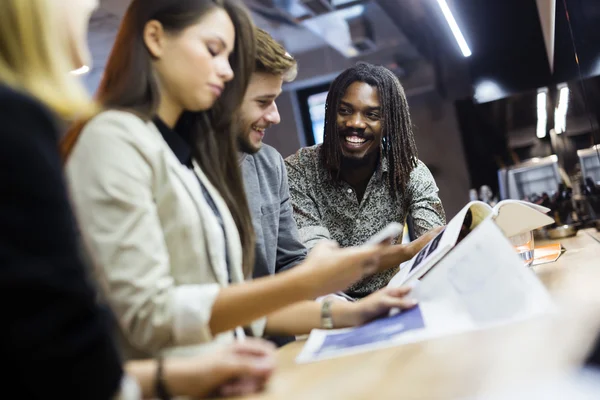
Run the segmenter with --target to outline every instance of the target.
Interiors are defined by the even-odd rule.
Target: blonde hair
[[[69,73],[73,68],[69,51],[67,33],[60,29],[60,22],[57,6],[50,4],[58,0],[0,0],[0,82],[20,91],[28,93],[41,101],[63,118],[68,119],[90,115],[95,112],[95,108],[82,84]]]
[[[268,73],[275,75],[282,75],[285,82],[291,82],[297,77],[297,61],[267,32],[261,28],[255,27],[256,37],[256,71]]]

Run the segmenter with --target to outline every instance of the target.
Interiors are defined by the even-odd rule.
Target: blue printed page
[[[356,328],[346,330],[342,332],[327,335],[321,345],[315,352],[315,356],[325,356],[329,353],[336,352],[342,349],[351,349],[366,346],[372,346],[378,343],[388,343],[395,337],[411,330],[422,329],[426,326],[419,305],[409,310],[404,311],[392,316],[382,318]]]

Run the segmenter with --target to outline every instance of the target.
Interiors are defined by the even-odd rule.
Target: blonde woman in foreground
[[[93,400],[97,399],[155,397],[165,398],[165,387],[173,395],[201,397],[213,394],[241,395],[260,390],[274,368],[273,348],[264,342],[251,340],[224,348],[209,356],[159,361],[148,360],[127,363],[123,371],[116,347],[111,339],[108,314],[96,304],[96,295],[85,275],[85,267],[78,253],[75,224],[63,178],[58,146],[57,122],[90,115],[96,110],[84,90],[67,72],[90,60],[86,43],[87,21],[98,0],[1,0],[0,5],[0,189],[0,299],[2,319],[0,338],[2,359],[7,367],[3,377],[2,398],[44,399],[49,398]]]

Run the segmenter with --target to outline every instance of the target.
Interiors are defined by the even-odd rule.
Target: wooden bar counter
[[[583,306],[575,306],[576,312],[538,318],[528,321],[496,328],[456,335],[309,364],[295,364],[295,358],[305,342],[291,343],[278,351],[278,367],[265,392],[248,398],[257,399],[304,399],[308,400],[329,399],[397,399],[418,400],[452,399],[483,395],[495,390],[530,385],[537,380],[550,379],[577,367],[589,349],[600,326],[600,293]],[[577,232],[577,236],[560,240],[566,251],[556,262],[532,268],[558,301],[563,293],[569,292],[573,297],[586,300],[597,292],[600,264],[600,235],[594,228]],[[574,285],[572,277],[580,279]],[[541,246],[545,242],[535,242]]]

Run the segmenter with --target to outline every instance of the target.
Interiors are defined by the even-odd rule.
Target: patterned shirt
[[[342,247],[359,246],[391,222],[404,223],[409,214],[412,218],[416,237],[418,237],[435,227],[445,225],[445,215],[442,204],[438,196],[438,188],[428,168],[420,161],[412,172],[405,192],[397,195],[395,201],[391,195],[388,180],[388,166],[387,159],[383,158],[368,184],[362,202],[358,202],[357,196],[351,186],[345,182],[334,183],[330,180],[319,159],[320,145],[301,149],[295,154],[286,159],[290,190],[295,219],[298,226],[301,240],[310,249],[319,241],[325,239],[335,240]],[[392,268],[364,279],[350,287],[347,292],[354,297],[363,297],[385,286],[399,269]]]

